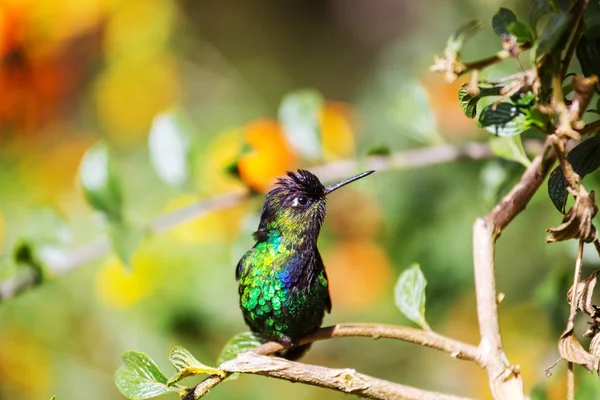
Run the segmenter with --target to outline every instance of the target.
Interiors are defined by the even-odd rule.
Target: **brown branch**
[[[486,218],[487,222],[494,225],[494,229],[498,231],[496,235],[510,223],[519,213],[523,211],[537,190],[543,183],[546,177],[556,160],[556,155],[553,150],[545,153],[545,149],[551,144],[549,138],[545,143],[542,149],[522,175],[520,180],[492,211]]]
[[[577,312],[578,296],[577,290],[580,279],[584,244],[584,239],[579,240],[577,259],[575,265],[574,277],[570,301],[570,311],[566,331],[571,331],[574,329],[575,317]],[[567,378],[567,400],[575,400],[575,385],[574,364],[570,360],[568,363]]]
[[[533,43],[529,42],[510,48],[501,50],[494,54],[486,58],[468,63],[464,63],[458,59],[456,55],[452,54],[446,54],[446,58],[436,58],[434,64],[430,69],[431,71],[445,73],[446,75],[446,80],[450,83],[457,79],[459,77],[471,71],[479,71],[508,58],[516,57],[523,52],[524,52],[532,48]]]
[[[495,399],[508,400],[524,399],[523,386],[518,367],[510,364],[503,350],[498,317],[494,256],[495,242],[503,229],[525,208],[537,190],[543,183],[550,169],[556,160],[556,156],[553,151],[545,152],[551,142],[548,138],[539,153],[525,171],[520,180],[513,188],[499,203],[485,219],[476,219],[473,229],[474,268],[478,318],[480,328],[481,342],[479,347],[488,375],[492,394]]]
[[[277,342],[267,342],[249,353],[240,354],[237,359],[222,364],[219,368],[229,372],[224,378],[213,374],[195,386],[183,400],[197,400],[223,381],[232,373],[253,373],[296,382],[302,382],[358,395],[362,397],[381,399],[461,399],[458,397],[429,392],[407,386],[400,385],[353,372],[341,384],[335,377],[345,375],[349,370],[341,370],[290,362],[279,358],[268,357],[256,358],[286,350],[285,346]],[[452,357],[475,362],[482,367],[484,367],[478,348],[432,332],[409,327],[367,323],[348,323],[322,328],[300,340],[299,345],[306,344],[322,340],[347,337],[361,337],[397,339],[446,352]],[[355,378],[367,383],[364,388],[351,385]],[[267,369],[251,370],[258,365],[267,365]],[[248,356],[251,361],[252,368],[248,369]],[[279,368],[282,362],[286,363],[285,367]]]
[[[387,400],[393,399],[402,400],[466,400],[466,398],[423,390],[390,382],[359,373],[352,369],[335,369],[319,366],[309,365],[274,357],[270,357],[249,352],[242,354],[235,359],[222,364],[221,368],[230,373],[247,373],[260,375],[327,388],[365,398]]]
[[[428,166],[453,161],[459,159],[480,159],[491,158],[493,154],[487,145],[475,142],[460,146],[445,145],[398,152],[385,156],[371,156],[361,160],[350,160],[338,161],[311,169],[324,181],[341,179],[355,172],[358,167],[380,170],[398,170]],[[156,234],[164,232],[187,221],[200,217],[214,210],[232,207],[245,201],[249,196],[247,192],[234,192],[216,196],[198,201],[192,204],[158,217],[150,225],[150,232]],[[49,276],[59,276],[106,256],[110,253],[111,247],[108,239],[102,239],[77,249],[66,255],[62,261],[50,264],[47,269]],[[31,278],[29,274],[21,274],[10,279],[0,283],[0,301],[12,298],[25,290],[38,284],[37,280]]]
[[[597,120],[587,124],[582,128],[577,130],[581,135],[588,134],[592,134],[598,132],[600,129],[600,120]]]
[[[574,363],[570,362],[568,362],[567,377],[567,400],[575,400],[575,380],[574,367]]]

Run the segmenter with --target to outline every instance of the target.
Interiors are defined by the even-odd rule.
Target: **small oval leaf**
[[[476,116],[477,110],[477,103],[481,98],[489,96],[500,96],[502,87],[479,87],[479,94],[475,96],[471,95],[468,90],[468,84],[463,84],[460,89],[458,93],[459,103],[462,110],[467,117],[472,119]]]
[[[220,365],[225,362],[236,358],[238,354],[253,350],[263,344],[264,340],[254,333],[250,332],[243,332],[231,338],[224,347],[218,357],[217,364]]]
[[[146,399],[158,396],[169,392],[178,390],[167,386],[167,378],[158,368],[154,362],[144,353],[132,351],[128,351],[122,355],[124,365],[119,368],[115,375],[115,385],[122,394],[129,399],[134,400]]]
[[[509,9],[501,7],[497,13],[493,16],[492,21],[492,25],[493,29],[498,36],[509,35],[508,26],[517,21],[517,17],[513,11]]]
[[[530,27],[526,23],[519,21],[515,21],[508,25],[507,28],[508,32],[516,38],[518,43],[524,43],[533,40],[533,33]]]
[[[286,136],[291,145],[301,154],[309,159],[318,159],[321,155],[321,147],[319,117],[319,112],[323,105],[324,101],[320,93],[314,90],[306,89],[290,93],[283,98],[278,111],[278,116],[279,120],[283,126]]]
[[[220,369],[204,365],[199,361],[186,349],[180,346],[176,346],[171,350],[170,361],[177,371],[175,375],[168,380],[167,385],[170,386],[182,379],[189,376],[205,374],[212,375],[218,375],[222,377],[226,377],[226,373]]]
[[[568,27],[570,20],[570,15],[565,12],[559,12],[544,15],[539,22],[541,26],[538,32],[538,39],[533,49],[534,58],[536,60],[553,50]]]
[[[583,178],[588,174],[593,172],[600,168],[600,136],[594,136],[582,142],[571,150],[568,154],[567,158],[573,167],[573,170]],[[563,173],[562,168],[559,166],[552,171],[548,180],[548,193],[551,200],[555,206],[561,213],[565,214],[565,207],[568,196],[567,188],[570,186]]]
[[[148,139],[150,154],[150,158],[155,170],[160,178],[169,185],[179,187],[183,186],[188,181],[190,167],[189,162],[190,144],[187,136],[182,118],[176,115],[166,113],[158,115],[154,118]]]
[[[396,304],[402,313],[409,319],[428,331],[430,328],[425,318],[425,302],[426,298],[425,293],[427,282],[418,264],[414,264],[401,274],[395,287],[395,298]]]
[[[145,232],[140,228],[131,226],[123,221],[115,221],[110,226],[109,235],[113,250],[125,266],[130,267],[133,255],[142,240]]]
[[[576,48],[576,54],[584,76],[588,77],[592,75],[600,76],[600,38],[593,39],[589,39],[585,36],[582,36]]]
[[[520,163],[526,167],[529,167],[530,161],[525,152],[520,135],[513,135],[515,136],[503,137],[495,137],[493,136],[489,138],[489,144],[493,153],[498,156],[508,160]]]
[[[484,25],[481,21],[476,20],[472,20],[459,28],[449,37],[445,51],[451,55],[456,56],[461,49],[465,41],[473,36],[482,29],[483,29]]]
[[[118,180],[112,168],[108,147],[102,142],[98,142],[87,151],[82,160],[79,171],[79,176],[86,200],[95,209],[103,213],[110,219],[120,219],[123,200],[121,190],[118,184]]]
[[[505,102],[495,105],[490,105],[484,108],[481,113],[478,121],[478,125],[494,135],[501,136],[511,136],[519,134],[530,128],[529,127],[525,113],[519,106]]]

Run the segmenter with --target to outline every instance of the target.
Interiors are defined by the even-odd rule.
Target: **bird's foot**
[[[298,346],[298,342],[293,340],[293,339],[288,336],[282,336],[279,341],[286,349],[290,349],[294,348]]]

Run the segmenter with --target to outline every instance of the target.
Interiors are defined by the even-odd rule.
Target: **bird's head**
[[[261,216],[261,221],[258,230],[255,234],[256,239],[260,240],[262,235],[266,235],[270,231],[276,231],[285,235],[307,235],[317,237],[326,214],[326,198],[330,193],[347,184],[370,174],[375,171],[368,171],[342,181],[331,186],[325,187],[316,176],[307,170],[300,169],[296,172],[288,172],[287,177],[279,178],[272,189],[266,196]]]

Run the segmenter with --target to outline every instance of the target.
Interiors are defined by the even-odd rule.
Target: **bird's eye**
[[[304,206],[308,204],[308,197],[303,195],[297,197],[297,202],[300,206]]]

